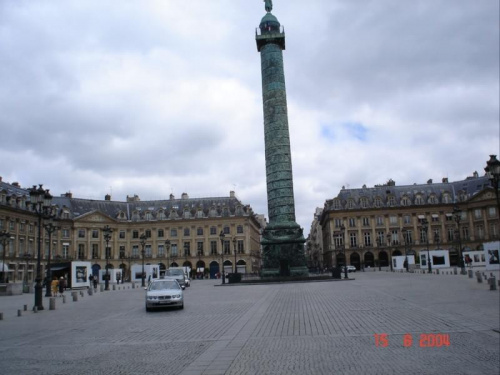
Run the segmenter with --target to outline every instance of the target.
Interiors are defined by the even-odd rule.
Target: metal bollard
[[[480,272],[478,272],[476,273],[477,281],[478,283],[482,283],[483,279],[482,281],[482,276]]]
[[[132,289],[135,289],[135,283],[132,283]]]
[[[28,307],[25,303],[24,307],[24,311],[27,311],[27,307]]]
[[[457,267],[454,267],[453,272],[454,275],[457,275],[458,274],[458,270]]]
[[[489,280],[488,278],[490,285],[490,290],[497,290],[496,281],[495,277],[493,275]]]
[[[473,278],[473,271],[472,270],[468,270],[468,276],[469,278]]]
[[[71,294],[73,299],[73,303],[74,302],[78,301],[78,293],[76,292],[72,292]]]
[[[116,290],[116,286],[114,283],[112,286],[112,290]]]
[[[22,316],[22,310],[18,309],[18,311],[17,316],[20,317]]]
[[[93,295],[93,290],[94,289],[90,288],[86,291],[88,291],[88,295],[91,295],[89,296]]]
[[[436,271],[436,274],[440,274],[440,270],[438,268]]]
[[[4,313],[0,312],[0,320],[3,320],[3,314]]]
[[[49,298],[49,310],[55,310],[56,308],[56,299],[54,297],[50,297],[52,298]]]
[[[103,292],[104,290],[105,285],[104,287],[104,285],[100,285],[100,292]]]
[[[62,299],[63,303],[66,303],[66,296],[64,295],[63,294]]]
[[[33,308],[33,312],[36,313],[38,312],[38,310],[37,306],[34,306]]]

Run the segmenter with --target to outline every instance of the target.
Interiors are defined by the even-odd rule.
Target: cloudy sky
[[[138,194],[142,200],[161,199],[186,192],[192,197],[227,196],[232,189],[242,201],[267,216],[260,57],[256,49],[255,30],[265,13],[263,0],[38,0],[1,0],[0,11],[0,174],[6,182],[18,181],[23,187],[41,183],[57,196],[71,190],[75,197],[101,199],[110,192],[114,200],[124,201],[127,195]],[[434,181],[463,179],[477,170],[481,175],[489,154],[499,154],[499,0],[274,0],[274,13],[286,30],[285,66],[297,220],[308,234],[315,207],[337,195],[342,186],[356,188],[383,183],[391,178],[401,185]]]

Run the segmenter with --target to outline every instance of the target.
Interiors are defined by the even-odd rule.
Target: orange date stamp
[[[418,346],[422,348],[445,347],[450,347],[450,339],[449,334],[435,333],[430,333],[426,334],[419,334],[416,341],[412,334],[404,334],[403,336],[402,343],[403,347],[411,347],[418,344]],[[384,348],[389,346],[389,335],[385,333],[379,334],[374,334],[375,342],[375,346]]]

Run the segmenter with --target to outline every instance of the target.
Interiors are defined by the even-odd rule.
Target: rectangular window
[[[409,245],[411,245],[413,242],[413,237],[412,232],[408,230],[403,232],[404,240],[404,244]]]
[[[378,246],[382,246],[384,245],[386,241],[385,239],[385,235],[383,231],[378,231],[377,233],[377,237],[376,241]]]
[[[203,254],[204,249],[203,248],[203,242],[197,242],[197,254],[198,256],[202,256]]]
[[[238,240],[237,243],[237,251],[239,254],[243,254],[244,252],[244,241],[242,240]]]
[[[177,229],[171,229],[170,233],[171,237],[177,237]]]
[[[62,258],[64,259],[68,259],[69,257],[69,245],[67,244],[63,244],[62,249]]]
[[[211,241],[210,244],[210,250],[211,248],[210,253],[212,255],[217,255],[217,241]]]
[[[229,226],[225,226],[223,229],[224,234],[230,234],[230,230]]]
[[[111,259],[112,257],[111,247],[106,247],[105,256],[107,259]]]
[[[98,248],[98,244],[92,244],[92,259],[98,259],[99,257]]]
[[[133,234],[132,237],[134,239],[138,239],[139,237],[139,231],[135,230],[131,233]]]
[[[480,209],[475,209],[474,211],[474,215],[475,219],[481,219],[482,217],[482,210]]]
[[[138,245],[133,245],[132,248],[132,258],[139,258],[139,249]]]
[[[217,230],[216,227],[212,226],[211,228],[210,226],[210,235],[215,235],[217,234]]]
[[[92,238],[96,239],[99,238],[99,231],[97,230],[92,230]]]
[[[163,238],[164,236],[164,231],[163,229],[159,229],[157,232],[158,239],[159,238]]]
[[[356,219],[354,218],[349,218],[349,227],[356,227]]]
[[[184,242],[184,256],[190,256],[190,242]]]
[[[231,254],[230,249],[230,241],[224,241],[224,254]]]
[[[69,238],[70,236],[70,230],[66,228],[63,228],[62,231],[62,238]]]
[[[151,238],[152,236],[151,230],[147,229],[145,232],[145,234],[147,238]]]
[[[420,243],[423,244],[427,244],[428,239],[427,232],[426,230],[422,229],[420,231]]]
[[[120,259],[124,259],[126,258],[125,249],[125,245],[124,247],[123,245],[119,247],[119,255]]]
[[[85,259],[85,248],[84,244],[79,244],[78,247],[78,259]]]
[[[367,227],[368,225],[369,227],[370,223],[369,217],[363,217],[362,222],[363,226]]]
[[[484,239],[484,229],[483,225],[478,225],[476,226],[476,230],[477,238],[480,239]]]
[[[237,232],[238,234],[242,234],[243,232],[243,227],[244,226],[241,225],[237,226]]]
[[[488,213],[489,217],[496,217],[496,207],[489,207],[488,209]]]
[[[177,257],[178,255],[178,249],[177,244],[172,244],[171,247],[171,253],[172,257]]]
[[[404,214],[403,219],[404,224],[408,225],[411,224],[411,216],[409,215],[405,215]]]
[[[190,229],[188,228],[184,228],[184,236],[190,236]]]
[[[125,239],[126,237],[126,232],[122,230],[119,232],[119,238],[121,239]]]
[[[343,236],[339,235],[335,235],[333,239],[334,239],[334,245],[336,250],[338,250],[342,247],[344,242],[343,240]]]
[[[365,232],[364,235],[364,245],[367,246],[371,246],[371,236],[370,232]]]
[[[158,245],[157,252],[157,257],[160,258],[164,257],[165,253],[164,249],[164,245]]]
[[[399,245],[399,234],[398,230],[392,230],[391,235],[391,244],[394,245]]]
[[[83,229],[79,229],[78,232],[78,238],[85,238],[85,230]]]
[[[356,248],[357,246],[357,238],[356,233],[353,232],[349,234],[350,238],[350,245],[352,248]]]
[[[152,256],[152,248],[150,244],[146,244],[148,245],[145,245],[145,257],[147,258],[151,258]]]
[[[465,240],[469,240],[469,231],[468,227],[463,227],[461,228],[462,230],[462,239]]]
[[[10,221],[9,224],[9,229],[12,231],[16,230],[15,229],[15,223],[14,221]]]
[[[489,234],[491,239],[495,239],[499,237],[498,225],[495,223],[490,223],[490,225]]]
[[[398,219],[396,215],[391,215],[390,218],[390,225],[397,225],[398,223]]]
[[[197,229],[197,234],[198,236],[202,236],[203,234],[203,228],[199,227]]]
[[[382,216],[377,216],[376,221],[377,226],[381,226],[384,225],[384,217]]]
[[[454,228],[450,227],[447,230],[447,236],[448,242],[450,242],[454,241],[455,237],[455,232]]]
[[[334,218],[334,222],[335,228],[340,228],[342,225],[342,219],[340,219],[336,218],[335,220]]]

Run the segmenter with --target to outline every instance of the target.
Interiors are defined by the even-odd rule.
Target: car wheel
[[[146,312],[151,312],[151,308],[150,308],[146,306]]]
[[[178,308],[180,309],[184,309],[184,304],[183,304]]]

